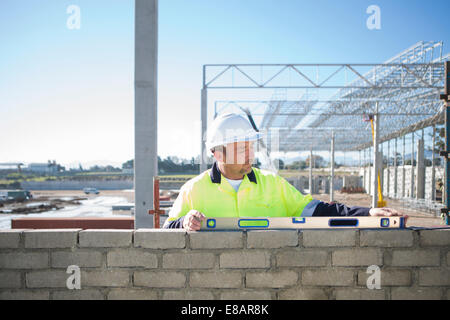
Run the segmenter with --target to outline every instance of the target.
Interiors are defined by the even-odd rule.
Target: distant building
[[[134,174],[134,168],[132,167],[130,168],[122,168],[122,173],[125,174],[130,174],[130,175]]]
[[[51,175],[56,174],[61,171],[65,171],[65,168],[56,163],[56,161],[50,162],[52,161],[48,161],[48,163],[30,163],[27,168],[28,171],[41,174],[47,174]]]

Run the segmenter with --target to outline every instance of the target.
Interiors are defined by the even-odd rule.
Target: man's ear
[[[217,148],[214,148],[216,149],[212,150],[214,158],[219,162],[225,162],[225,157],[224,148],[220,148],[221,147]]]

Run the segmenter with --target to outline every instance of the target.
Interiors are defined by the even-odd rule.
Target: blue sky
[[[128,0],[1,0],[0,5],[0,126],[0,161],[45,162],[50,159],[66,164],[102,162],[121,163],[134,157],[134,1]],[[375,63],[384,61],[421,40],[444,40],[444,53],[449,53],[450,31],[448,24],[449,1],[318,0],[314,1],[286,0],[159,0],[158,126],[158,152],[161,156],[174,155],[185,158],[198,155],[200,147],[200,94],[203,64],[224,63]],[[366,27],[367,9],[371,5],[378,5],[381,10],[381,30],[370,30]],[[78,5],[81,11],[81,29],[69,30],[65,24],[70,15],[66,12],[68,5]],[[209,92],[210,117],[215,99],[241,99],[232,92]],[[253,92],[241,97],[258,96],[258,92]]]

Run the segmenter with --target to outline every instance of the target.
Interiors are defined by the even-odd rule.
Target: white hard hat
[[[255,141],[262,138],[262,134],[256,131],[255,130],[247,119],[240,115],[231,113],[227,113],[219,116],[214,119],[207,131],[206,148],[211,149],[217,146],[225,145],[229,143],[245,141]]]

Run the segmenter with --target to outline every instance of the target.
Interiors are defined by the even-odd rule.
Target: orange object
[[[159,177],[155,176],[153,180],[154,180],[154,184],[153,188],[154,193],[153,197],[154,207],[155,208],[148,211],[149,214],[153,214],[153,224],[154,228],[160,228],[160,215],[165,213],[165,211],[164,210],[160,210],[159,201],[160,201],[159,196]]]

